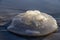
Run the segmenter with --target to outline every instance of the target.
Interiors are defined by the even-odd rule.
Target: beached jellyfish
[[[47,35],[57,30],[58,28],[57,22],[56,21],[52,16],[45,13],[41,12],[37,10],[29,10],[23,13],[21,13],[13,18],[12,21],[11,25],[7,28],[9,31],[20,35],[35,36],[42,36]]]

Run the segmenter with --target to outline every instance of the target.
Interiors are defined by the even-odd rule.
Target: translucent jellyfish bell
[[[43,36],[51,33],[57,30],[58,28],[56,20],[51,16],[45,13],[43,13],[37,10],[28,10],[28,11],[24,13],[20,13],[19,15],[15,16],[15,19],[14,17],[11,24],[7,29],[11,32],[13,32],[20,35],[35,36]]]

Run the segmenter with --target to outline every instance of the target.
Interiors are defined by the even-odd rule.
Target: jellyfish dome
[[[13,32],[20,35],[35,36],[43,36],[51,33],[57,30],[58,28],[57,22],[56,21],[52,16],[45,13],[41,12],[37,10],[29,10],[23,13],[21,13],[13,18],[11,25],[7,28],[10,32]]]

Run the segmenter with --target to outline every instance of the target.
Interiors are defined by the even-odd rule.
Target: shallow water
[[[60,0],[0,0],[0,16],[3,15],[7,15],[5,14],[12,15],[16,15],[22,12],[25,12],[27,10],[35,10],[33,9],[37,10],[41,10],[39,11],[47,13],[49,14],[56,18],[60,18]],[[34,39],[36,38],[28,38],[30,39],[27,38],[19,37],[13,34],[8,32],[6,29],[8,26],[9,25],[4,25],[6,26],[0,27],[0,40],[42,40],[39,38]],[[59,31],[58,32],[59,34]]]

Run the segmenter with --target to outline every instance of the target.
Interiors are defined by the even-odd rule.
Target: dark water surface
[[[51,14],[55,17],[55,16],[60,17],[59,14],[60,13],[60,0],[0,0],[0,7],[1,9],[0,10],[5,10],[7,8],[7,9],[11,9],[9,11],[12,11],[16,13],[16,12],[20,12],[21,8],[23,12],[24,10],[34,10],[35,9],[35,10],[39,10],[46,13]],[[56,14],[56,15],[53,14]],[[3,8],[3,9],[2,9]],[[58,16],[57,15],[58,15]]]
[[[6,15],[6,14],[15,16],[16,15],[22,12],[25,12],[27,10],[40,10],[42,12],[48,13],[49,14],[56,18],[58,18],[58,19],[60,23],[59,17],[60,19],[60,0],[0,0],[0,17],[2,15]],[[7,25],[3,26],[5,27],[0,27],[0,40],[42,40],[39,38],[28,38],[20,37],[8,32],[6,29]],[[59,34],[59,31],[58,32]]]

